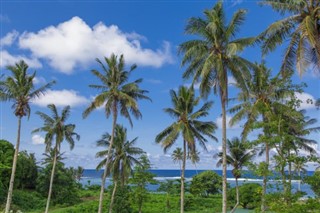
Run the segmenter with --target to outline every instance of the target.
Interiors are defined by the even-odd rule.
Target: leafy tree
[[[239,84],[245,84],[247,79],[250,74],[249,67],[254,66],[249,61],[239,56],[240,52],[250,45],[254,44],[255,38],[236,38],[238,32],[245,19],[246,10],[239,10],[234,13],[229,23],[226,22],[225,13],[222,1],[220,1],[210,10],[204,11],[205,18],[191,18],[188,23],[185,29],[186,33],[198,38],[182,43],[179,48],[179,53],[183,53],[182,65],[189,65],[183,75],[184,78],[188,78],[193,77],[193,83],[200,82],[200,91],[202,96],[207,97],[211,90],[215,93],[219,93],[222,110],[222,139],[223,161],[223,203],[222,212],[226,213],[227,209],[227,176],[226,171],[227,167],[226,154],[226,106],[228,98],[228,72],[232,75]]]
[[[60,152],[61,143],[65,140],[69,143],[71,151],[74,146],[74,137],[79,141],[80,137],[75,131],[75,124],[65,124],[70,115],[70,106],[67,106],[62,109],[61,115],[60,116],[55,105],[50,103],[48,106],[52,114],[51,116],[42,112],[36,112],[44,122],[44,126],[34,130],[33,132],[39,132],[41,131],[46,133],[45,138],[46,152],[49,152],[53,145],[54,154],[49,189],[48,196],[45,213],[48,213],[49,209],[50,202],[55,171],[55,169],[57,162],[57,156]]]
[[[242,168],[251,161],[255,154],[255,150],[249,148],[249,144],[245,142],[240,142],[242,141],[238,138],[236,137],[231,140],[227,140],[227,151],[228,149],[227,158],[227,164],[233,167],[232,172],[233,176],[235,177],[236,183],[236,203],[232,210],[231,209],[231,213],[235,212],[236,208],[240,204],[240,200],[239,195],[240,197],[238,182],[238,178],[242,177],[241,176]],[[221,166],[223,160],[222,157],[222,153],[221,151],[218,155],[219,159],[217,163],[217,166]]]
[[[129,71],[124,70],[125,68],[125,61],[122,54],[119,59],[113,53],[109,58],[105,57],[104,59],[107,66],[104,65],[98,58],[97,61],[102,68],[102,72],[95,70],[91,70],[92,74],[100,80],[102,84],[100,85],[89,85],[89,87],[97,89],[101,93],[97,95],[90,105],[83,113],[84,118],[88,116],[92,111],[104,105],[105,114],[108,119],[112,113],[113,124],[112,122],[112,131],[107,156],[104,172],[102,179],[99,203],[99,208],[98,213],[102,213],[102,208],[103,196],[108,167],[111,157],[111,152],[114,140],[115,130],[119,113],[129,120],[131,126],[133,126],[130,111],[136,119],[141,118],[142,115],[138,107],[137,100],[144,99],[151,100],[145,95],[148,91],[139,89],[139,85],[143,79],[139,79],[129,83],[128,84],[129,76],[136,67],[136,65],[132,65]]]
[[[111,198],[109,212],[111,213],[112,211],[118,183],[119,182],[121,183],[121,187],[125,186],[131,173],[132,176],[133,170],[132,166],[135,164],[138,165],[141,163],[135,157],[145,153],[143,150],[139,148],[134,146],[138,138],[136,138],[131,141],[127,140],[127,129],[122,126],[117,125],[115,131],[114,141],[111,152],[111,159],[106,173],[108,174],[112,173],[113,180],[114,184],[113,191]],[[109,147],[111,136],[109,133],[103,135],[101,140],[97,141],[97,146]],[[108,149],[99,152],[95,155],[98,157],[105,157],[109,151]],[[106,158],[101,161],[97,167],[98,170],[104,167],[107,161]]]
[[[284,55],[283,63],[281,69],[283,73],[290,71],[294,72],[294,64],[296,64],[296,68],[300,75],[301,75],[312,65],[315,71],[319,72],[320,68],[320,41],[319,37],[320,33],[320,17],[319,13],[320,1],[316,0],[301,0],[297,1],[287,0],[262,0],[261,4],[270,6],[282,15],[288,15],[285,18],[277,21],[272,24],[260,35],[263,39],[262,52],[265,54],[271,51],[289,39],[290,41]]]
[[[298,173],[299,182],[298,183],[298,191],[301,191],[301,172],[304,173],[308,172],[307,171],[305,167],[306,167],[307,159],[306,157],[302,156],[298,156],[296,157],[295,157],[293,161],[293,165],[294,171]]]
[[[195,107],[199,104],[200,98],[196,98],[192,87],[189,88],[181,86],[177,94],[174,90],[170,90],[171,100],[174,108],[167,108],[163,110],[177,120],[176,121],[157,135],[156,138],[156,142],[161,144],[165,152],[174,144],[181,134],[183,141],[183,154],[181,174],[181,205],[180,209],[181,213],[185,212],[184,211],[184,175],[186,163],[187,149],[192,151],[196,151],[196,142],[205,149],[206,149],[205,143],[207,142],[206,136],[214,140],[217,140],[213,134],[217,126],[212,122],[205,122],[198,119],[207,116],[212,105],[212,102],[208,102],[203,105],[199,110],[195,111]],[[181,157],[180,151],[176,153],[178,157],[177,159]]]
[[[7,200],[6,204],[5,213],[9,213],[11,203],[15,176],[17,163],[20,144],[21,120],[24,116],[28,116],[29,119],[31,109],[29,104],[31,100],[37,98],[43,94],[47,88],[51,87],[55,82],[51,82],[39,88],[35,89],[33,83],[36,73],[35,71],[32,75],[28,75],[27,71],[29,66],[22,60],[12,66],[7,66],[7,69],[11,72],[12,76],[8,76],[4,81],[0,81],[1,94],[0,95],[0,101],[12,101],[13,103],[12,107],[14,111],[15,116],[18,117],[18,124],[17,139],[15,147],[15,151],[12,164],[12,169],[9,186]]]
[[[260,184],[256,183],[248,183],[241,185],[239,188],[239,196],[240,194],[239,204],[245,209],[253,209],[259,207],[260,201],[261,201],[260,196],[262,188]],[[235,188],[232,188],[230,191],[228,198],[229,200],[234,202],[237,199],[236,196]]]
[[[14,146],[9,142],[5,140],[0,140],[0,183],[1,181],[3,188],[1,189],[7,189],[7,187],[9,184],[9,179],[11,171],[12,162],[15,150],[14,151]]]
[[[315,171],[313,175],[311,176],[306,177],[304,181],[311,186],[311,188],[318,197],[320,197],[320,171]]]
[[[51,195],[51,199],[53,204],[67,204],[71,205],[79,202],[79,197],[78,192],[79,186],[74,178],[73,173],[71,169],[65,167],[63,163],[57,160],[53,179],[55,180],[52,184],[51,178],[53,163],[46,164],[45,168],[40,169],[36,188],[38,192],[44,196],[48,195],[48,192],[51,186],[52,188]]]
[[[190,189],[191,194],[198,196],[207,197],[210,195],[221,193],[222,189],[222,178],[216,173],[212,171],[204,171],[193,177],[191,182]]]
[[[36,181],[38,173],[38,167],[36,164],[36,159],[34,155],[34,153],[30,153],[30,154],[25,151],[23,151],[19,153],[17,165],[16,175],[15,180],[16,178],[16,187],[20,189],[35,189],[36,187]]]
[[[135,203],[137,203],[139,213],[142,213],[142,210],[143,202],[147,200],[149,196],[148,190],[146,188],[148,184],[157,184],[158,182],[154,179],[155,175],[148,170],[152,167],[151,166],[150,161],[146,155],[142,155],[139,159],[140,165],[136,165],[132,176],[129,180],[129,183],[133,184],[133,194]]]

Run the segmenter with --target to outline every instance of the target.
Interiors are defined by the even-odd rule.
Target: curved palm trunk
[[[227,213],[227,168],[226,149],[226,97],[225,93],[221,93],[224,94],[221,96],[222,112],[222,147],[223,159],[222,163],[223,171],[223,178],[222,191],[223,189],[222,198],[222,213]]]
[[[238,178],[235,178],[236,184],[236,200],[237,200],[236,204],[233,209],[232,209],[230,213],[234,213],[236,211],[237,207],[238,206],[240,202],[239,197],[239,189],[238,182]]]
[[[113,105],[113,118],[112,133],[109,146],[108,148],[107,159],[103,175],[102,179],[100,195],[99,200],[99,204],[98,213],[102,213],[103,198],[105,185],[106,180],[107,172],[108,167],[111,156],[111,149],[113,145],[114,139],[115,130],[117,119],[117,109],[116,102],[114,102]]]
[[[48,213],[49,211],[50,201],[51,199],[52,189],[54,177],[56,164],[57,158],[57,147],[55,147],[55,152],[53,161],[53,165],[51,173],[50,182],[48,196],[46,206],[45,213]]]
[[[264,172],[263,179],[263,186],[261,202],[261,212],[264,213],[266,209],[266,198],[265,200],[266,195],[267,183],[267,178],[268,178],[266,173],[268,172]],[[266,168],[268,171],[269,167],[269,147],[268,142],[265,142],[266,150]]]
[[[117,187],[117,181],[115,181],[114,184],[114,186],[111,199],[110,203],[109,212],[110,213],[112,213],[112,211],[114,200],[115,195]]]
[[[18,126],[17,139],[14,156],[13,161],[12,169],[9,186],[7,200],[6,204],[5,213],[9,213],[12,199],[13,190],[15,175],[17,162],[19,150],[20,142],[21,123],[21,116],[19,116],[18,119]]]
[[[183,213],[184,213],[184,177],[186,162],[186,142],[184,139],[183,144],[183,158],[181,174],[181,195],[180,208],[180,212]]]

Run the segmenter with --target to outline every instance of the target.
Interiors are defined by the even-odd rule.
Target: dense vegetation
[[[27,212],[49,212],[50,203],[54,212],[102,212],[108,209],[109,213],[152,212],[220,212],[226,213],[229,208],[233,213],[238,206],[262,212],[300,213],[317,212],[320,208],[320,174],[319,170],[309,177],[302,175],[304,167],[308,162],[320,163],[314,146],[318,141],[308,137],[311,133],[320,131],[315,118],[308,117],[305,111],[299,109],[301,102],[294,94],[304,92],[305,84],[296,85],[292,83],[292,77],[295,71],[302,74],[308,69],[320,72],[320,0],[261,0],[260,4],[269,6],[287,17],[275,22],[259,35],[246,38],[239,38],[239,30],[245,20],[246,10],[238,10],[231,16],[231,20],[226,21],[226,12],[222,2],[216,3],[212,9],[205,10],[202,17],[193,17],[188,22],[184,31],[194,39],[183,43],[177,48],[182,57],[182,64],[186,69],[182,77],[194,81],[190,87],[180,86],[178,91],[170,90],[172,107],[163,110],[175,120],[155,137],[155,141],[163,146],[164,152],[168,151],[178,139],[182,138],[183,146],[174,151],[172,157],[175,162],[181,163],[181,179],[177,181],[160,182],[159,193],[151,193],[146,190],[147,184],[157,184],[149,172],[151,165],[143,150],[134,144],[139,138],[128,139],[125,127],[119,124],[119,116],[124,116],[133,128],[132,116],[137,119],[143,117],[137,102],[141,100],[150,100],[145,89],[140,88],[142,79],[131,81],[130,75],[137,65],[132,65],[127,71],[124,55],[105,57],[103,61],[96,59],[102,71],[92,69],[92,74],[99,79],[100,84],[88,85],[100,92],[83,112],[84,119],[94,110],[103,107],[107,119],[112,118],[112,130],[97,141],[97,146],[105,148],[96,155],[103,158],[97,169],[104,169],[101,186],[91,186],[83,187],[79,182],[83,168],[65,168],[61,144],[65,141],[73,148],[80,137],[76,132],[76,124],[66,124],[71,112],[70,106],[66,106],[60,113],[54,104],[47,105],[51,114],[37,112],[44,123],[32,132],[44,131],[46,147],[42,164],[37,164],[34,154],[19,150],[22,118],[30,116],[30,102],[45,93],[55,82],[51,82],[38,88],[34,88],[36,73],[28,74],[28,65],[23,60],[7,67],[10,75],[0,76],[0,100],[11,102],[14,115],[18,118],[17,137],[15,146],[4,140],[0,140],[0,209],[5,208],[5,212],[21,210]],[[207,99],[211,93],[219,96],[221,102],[222,118],[222,151],[217,156],[223,171],[222,177],[211,171],[207,171],[194,176],[191,182],[187,183],[184,176],[187,157],[195,164],[200,158],[197,149],[198,145],[206,151],[206,143],[210,140],[217,140],[215,136],[216,124],[211,121],[202,121],[208,114],[213,103],[208,101],[198,108],[201,98]],[[273,75],[265,62],[253,62],[241,56],[242,51],[251,46],[261,47],[262,56],[267,54],[288,40],[283,60],[278,72]],[[263,178],[262,186],[255,184],[238,185],[238,180],[242,174],[243,167],[247,167],[256,175]],[[300,199],[304,194],[299,188],[297,192],[292,190],[292,179],[296,179],[310,185],[317,197],[304,200]],[[229,125],[245,122],[240,136],[232,140],[227,138],[227,111],[233,115]],[[239,91],[236,97],[230,98],[228,92],[228,78],[230,74],[236,81],[235,85]],[[233,167],[232,173],[236,180],[236,188],[230,188],[226,178],[227,164]],[[269,178],[277,179],[279,187],[269,193],[267,190]],[[264,161],[257,163],[251,160],[256,154],[264,154]],[[112,186],[105,190],[106,176],[112,176]],[[194,86],[198,82],[200,86],[200,96],[195,95]],[[230,100],[236,100],[236,104],[228,109]],[[319,100],[314,104],[319,108]],[[271,150],[275,150],[275,154],[271,156]],[[251,132],[260,132],[255,136]],[[254,139],[248,140],[250,134]]]

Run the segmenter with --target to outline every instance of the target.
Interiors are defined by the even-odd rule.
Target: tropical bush
[[[246,209],[252,209],[256,208],[260,205],[261,199],[261,194],[262,188],[260,184],[256,183],[248,183],[241,185],[239,188],[239,197],[240,203],[239,205]],[[231,207],[236,204],[236,190],[237,189],[233,188],[229,190],[228,196],[228,200]]]
[[[194,176],[192,179],[190,187],[190,193],[196,196],[208,197],[210,195],[217,194],[221,193],[222,189],[222,178],[216,173],[212,171],[204,171]]]

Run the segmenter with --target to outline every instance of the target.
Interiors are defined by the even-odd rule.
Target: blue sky
[[[109,55],[113,52],[117,54],[124,54],[128,67],[135,63],[139,66],[132,75],[131,80],[143,78],[142,88],[148,90],[153,102],[144,101],[138,102],[143,116],[142,120],[135,120],[133,129],[126,120],[120,118],[119,122],[128,128],[128,139],[139,137],[137,146],[143,148],[148,154],[155,168],[164,169],[180,167],[172,162],[170,155],[175,147],[181,146],[181,142],[177,140],[177,145],[164,154],[160,145],[155,144],[154,137],[174,120],[163,112],[163,108],[170,107],[170,101],[169,90],[191,82],[182,80],[182,75],[184,68],[179,65],[181,57],[177,55],[177,46],[191,38],[183,33],[188,19],[195,16],[202,16],[203,11],[212,7],[216,1],[68,1],[12,1],[2,0],[1,5],[0,17],[1,31],[1,56],[0,65],[2,74],[7,74],[6,66],[23,58],[30,66],[29,72],[37,70],[37,77],[35,82],[37,86],[53,80],[58,82],[48,91],[46,96],[34,101],[31,105],[32,111],[29,121],[25,117],[22,123],[21,150],[35,153],[39,161],[44,151],[43,134],[31,134],[32,130],[41,126],[42,122],[35,113],[37,111],[48,112],[46,105],[53,102],[61,108],[71,104],[72,112],[69,122],[77,124],[76,130],[81,136],[81,140],[77,142],[72,152],[65,143],[62,148],[67,158],[66,162],[68,166],[82,166],[86,168],[95,168],[99,160],[95,158],[95,153],[100,150],[94,145],[104,132],[111,132],[111,119],[106,119],[102,110],[95,111],[86,119],[82,120],[82,113],[97,92],[87,86],[99,82],[90,74],[90,69],[99,69],[95,58],[102,58]],[[261,32],[270,24],[281,17],[268,7],[261,7],[254,1],[231,0],[224,3],[228,19],[238,8],[244,8],[248,10],[247,19],[238,36],[255,36]],[[12,103],[6,103],[0,102],[0,138],[16,143],[17,119],[14,115],[11,108]],[[319,76],[309,71],[301,78],[296,75],[292,78],[295,83],[307,82],[308,86],[303,94],[298,95],[303,100],[320,98]],[[212,156],[221,149],[221,128],[214,133],[220,142],[208,141],[208,152],[201,151],[201,160],[196,167],[204,169],[214,169],[216,160]],[[267,65],[276,73],[279,68],[284,46],[280,46],[276,51],[266,57]],[[215,102],[207,120],[213,120],[219,124],[221,120],[220,102],[218,97],[212,95],[208,97]],[[244,51],[241,55],[253,61],[261,61],[261,55],[258,48],[251,48]],[[308,115],[320,119],[319,111],[305,102],[302,107],[308,110]],[[241,129],[239,125],[228,129],[228,138],[240,135]],[[236,96],[237,90],[230,85],[230,97]],[[192,169],[195,167],[188,162],[187,168]],[[313,134],[312,138],[316,139],[320,136]]]

